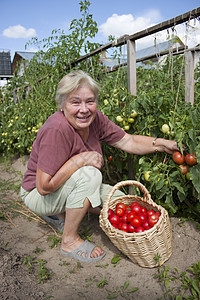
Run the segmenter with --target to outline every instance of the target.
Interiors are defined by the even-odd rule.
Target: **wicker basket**
[[[163,264],[170,256],[172,252],[172,232],[169,217],[167,211],[163,207],[158,205],[152,200],[150,195],[146,188],[140,182],[129,180],[117,183],[110,191],[104,201],[104,204],[100,214],[100,226],[113,243],[120,251],[131,259],[135,263],[143,267],[152,268]],[[155,211],[159,211],[161,215],[157,223],[149,230],[139,233],[127,233],[112,226],[108,219],[108,208],[115,209],[116,203],[122,202],[129,206],[134,201],[147,208]],[[144,194],[142,198],[136,195],[126,195],[111,199],[116,190],[127,185],[134,185],[140,189]],[[154,259],[158,254],[160,257],[159,261]]]

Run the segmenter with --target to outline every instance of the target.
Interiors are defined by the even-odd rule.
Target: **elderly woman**
[[[151,137],[128,134],[112,122],[97,109],[99,88],[97,83],[87,74],[82,71],[74,71],[64,76],[60,82],[56,94],[56,100],[58,104],[59,111],[50,116],[38,132],[37,137],[33,144],[31,154],[21,187],[21,195],[27,207],[39,215],[44,216],[50,224],[58,224],[58,229],[63,232],[61,246],[61,254],[74,258],[80,261],[90,262],[100,260],[106,253],[100,248],[87,241],[83,241],[78,233],[79,226],[83,218],[88,210],[95,213],[99,213],[101,206],[106,195],[110,189],[110,186],[102,183],[102,176],[100,171],[103,165],[103,157],[100,141],[129,153],[141,155],[158,151],[170,153],[178,149],[175,141],[166,140],[161,138],[155,139]],[[114,196],[121,194],[118,190]]]

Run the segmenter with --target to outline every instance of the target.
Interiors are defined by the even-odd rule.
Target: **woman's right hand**
[[[80,158],[84,161],[83,165],[86,166],[92,166],[96,168],[101,169],[101,168],[103,164],[103,156],[97,152],[95,151],[86,151],[88,152],[83,152],[78,154],[77,156]]]
[[[61,186],[68,180],[70,176],[80,168],[84,166],[92,166],[96,168],[101,169],[103,163],[103,159],[102,155],[95,151],[90,151],[86,152],[83,152],[72,157],[56,172],[53,177],[44,172],[38,168],[37,167],[36,184],[39,193],[42,195],[46,195],[55,191]]]

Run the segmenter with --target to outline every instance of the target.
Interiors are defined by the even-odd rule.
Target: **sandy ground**
[[[106,252],[106,256],[98,263],[78,263],[73,259],[62,256],[59,250],[60,246],[51,248],[48,237],[53,236],[54,232],[46,225],[33,220],[26,217],[21,214],[15,217],[10,214],[6,204],[14,203],[19,200],[19,194],[6,190],[1,192],[0,211],[6,212],[13,217],[9,220],[0,217],[0,299],[26,299],[30,300],[35,299],[54,299],[61,300],[68,299],[72,300],[83,299],[94,300],[112,298],[121,299],[140,299],[144,300],[165,299],[165,291],[162,283],[154,276],[158,274],[159,268],[144,268],[137,265],[122,255],[118,249],[114,246],[99,226],[98,217],[92,216],[83,220],[83,227],[90,231],[92,242],[103,247]],[[200,260],[200,233],[195,222],[183,222],[180,227],[179,219],[175,218],[170,218],[173,236],[173,249],[172,254],[168,261],[164,263],[163,267],[169,266],[170,272],[176,268],[180,272],[184,271]],[[14,160],[12,166],[7,169],[2,162],[0,172],[1,185],[3,185],[3,180],[16,180],[25,171],[27,161],[24,157],[23,159]],[[39,275],[39,271],[43,272],[43,277],[47,272],[45,268],[52,274],[49,279],[42,284],[38,283]],[[115,254],[121,258],[117,264],[112,264],[111,261]],[[123,294],[122,287],[126,281],[129,285]],[[39,269],[39,265],[43,259],[45,263],[44,267]],[[138,288],[135,292],[129,293],[127,291],[133,288]],[[25,263],[25,258],[30,264]]]

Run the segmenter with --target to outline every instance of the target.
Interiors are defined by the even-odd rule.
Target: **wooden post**
[[[127,71],[128,85],[128,89],[131,94],[136,96],[136,58],[135,41],[133,40],[128,40],[127,43]]]
[[[185,54],[185,101],[187,102],[191,102],[192,106],[194,102],[194,52],[192,51],[186,51]]]
[[[128,89],[131,94],[136,96],[136,91],[137,87],[136,82],[136,55],[135,44],[135,40],[128,40],[127,43],[127,75],[128,85]],[[128,171],[129,179],[133,179],[134,178],[133,169],[132,171],[133,165],[133,163],[132,158],[130,154],[128,154]],[[129,194],[133,195],[133,191],[132,186],[129,186]]]

